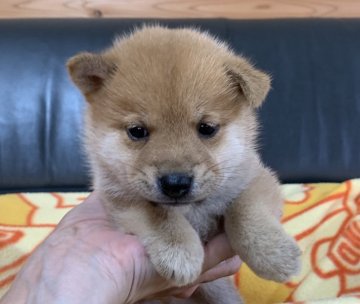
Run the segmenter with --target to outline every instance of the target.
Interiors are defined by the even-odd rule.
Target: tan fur
[[[270,280],[283,281],[298,270],[299,249],[293,240],[285,234],[276,217],[281,211],[282,201],[276,177],[262,165],[255,148],[256,127],[255,108],[261,105],[270,87],[270,78],[243,58],[235,55],[225,44],[216,40],[207,34],[191,29],[180,29],[172,30],[161,27],[145,27],[128,36],[117,39],[112,47],[99,55],[86,53],[75,56],[68,63],[69,72],[75,84],[81,89],[89,103],[86,118],[86,145],[93,172],[94,188],[103,195],[108,212],[120,228],[139,236],[159,274],[180,286],[192,283],[200,275],[204,256],[202,244],[219,231],[220,219],[224,217],[225,229],[233,248],[248,265],[259,275]],[[181,171],[193,176],[194,183],[189,194],[185,198],[173,201],[165,197],[159,189],[157,180],[161,175],[175,171]],[[188,303],[241,303],[235,292],[212,292],[224,283],[219,282],[205,284]],[[150,133],[148,140],[133,141],[128,137],[126,129],[135,125],[146,126]],[[197,127],[200,122],[216,124],[220,126],[218,133],[212,138],[204,139],[197,134]],[[172,299],[174,304],[183,301]]]

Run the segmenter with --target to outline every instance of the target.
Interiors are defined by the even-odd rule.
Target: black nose
[[[159,178],[159,182],[161,190],[165,195],[171,198],[175,198],[175,199],[183,197],[187,194],[189,193],[192,183],[193,178],[190,176],[186,174],[180,173],[173,173],[171,174],[165,175]]]

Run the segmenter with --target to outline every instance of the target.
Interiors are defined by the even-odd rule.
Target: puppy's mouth
[[[203,200],[193,201],[189,201],[181,200],[173,199],[175,200],[163,201],[150,201],[152,204],[157,205],[161,205],[169,207],[178,207],[192,205],[196,204],[200,204],[202,201]]]

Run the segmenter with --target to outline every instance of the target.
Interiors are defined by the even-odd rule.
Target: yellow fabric
[[[233,278],[247,304],[291,302],[308,301],[312,303],[360,303],[360,179],[354,179],[338,184],[298,184],[282,186],[285,199],[285,209],[282,221],[286,230],[295,237],[303,252],[301,273],[285,284],[281,284],[260,279],[244,264],[239,271]],[[17,194],[0,195],[0,298],[9,287],[15,276],[30,254],[54,228],[61,218],[74,206],[78,204],[86,197],[88,193],[44,193],[36,194],[21,193]]]

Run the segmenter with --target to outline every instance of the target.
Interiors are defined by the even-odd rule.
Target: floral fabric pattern
[[[355,179],[340,183],[304,184],[282,185],[285,203],[284,214],[282,220],[285,230],[295,238],[303,252],[301,273],[288,282],[281,284],[264,280],[258,277],[244,264],[234,277],[234,281],[246,302],[251,304],[288,302],[299,303],[353,303],[360,303],[360,179]],[[76,205],[84,200],[88,193],[20,193],[14,194],[0,195],[0,297],[6,292],[17,273],[28,257],[35,249],[49,234],[64,215]]]

